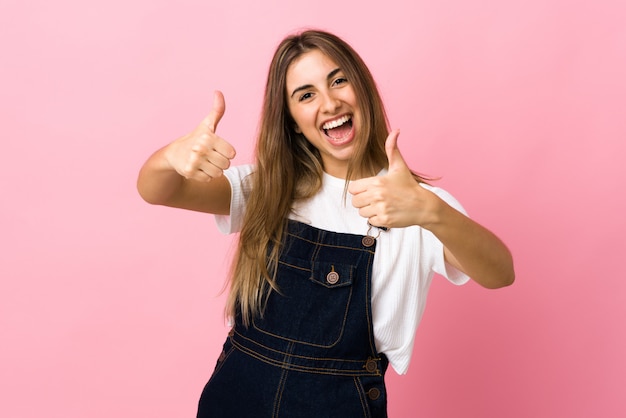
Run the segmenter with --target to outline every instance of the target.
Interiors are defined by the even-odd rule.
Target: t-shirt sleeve
[[[433,271],[438,274],[446,278],[451,282],[457,285],[461,285],[467,283],[470,278],[464,273],[449,264],[445,262],[444,256],[443,245],[436,237],[433,233],[427,232],[426,234],[426,238],[432,241],[428,244],[437,249],[436,250],[436,255],[433,266]],[[461,204],[449,193],[443,189],[422,184],[422,186],[434,193],[452,207],[467,216],[467,213]]]
[[[231,186],[230,215],[215,215],[215,220],[219,231],[224,234],[228,234],[240,232],[242,225],[246,204],[246,200],[249,190],[249,185],[248,176],[253,172],[253,165],[249,164],[250,165],[233,166],[223,172]]]

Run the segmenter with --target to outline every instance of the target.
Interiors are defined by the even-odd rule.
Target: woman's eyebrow
[[[297,92],[308,89],[313,87],[313,85],[309,84],[305,85],[295,88],[290,96],[291,97],[293,97]],[[333,70],[327,75],[327,80],[329,80],[333,78],[337,73],[341,71],[340,67]]]

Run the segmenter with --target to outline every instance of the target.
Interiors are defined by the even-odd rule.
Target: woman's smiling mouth
[[[327,137],[331,139],[334,142],[340,142],[348,137],[352,132],[353,125],[352,120],[352,115],[345,115],[333,121],[326,122],[322,125],[322,129]]]

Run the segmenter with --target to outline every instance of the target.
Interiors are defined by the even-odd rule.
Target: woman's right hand
[[[137,181],[137,188],[141,197],[148,203],[217,214],[229,214],[231,188],[228,180],[222,174],[230,165],[235,153],[233,146],[216,134],[216,128],[225,111],[224,97],[221,92],[216,91],[213,106],[207,117],[190,133],[161,148],[151,155],[141,168]]]
[[[164,149],[164,157],[169,166],[179,174],[187,179],[206,182],[221,176],[224,170],[230,166],[230,161],[235,157],[236,151],[232,145],[216,134],[216,128],[225,111],[224,95],[219,91],[215,91],[213,106],[210,112],[192,132],[174,141]]]

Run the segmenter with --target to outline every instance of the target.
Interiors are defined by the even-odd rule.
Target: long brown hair
[[[256,148],[256,167],[250,178],[250,193],[247,199],[246,210],[231,273],[230,292],[226,308],[227,315],[232,316],[240,309],[243,323],[248,325],[253,316],[262,315],[265,301],[271,290],[278,290],[272,273],[277,262],[285,226],[294,201],[313,196],[321,187],[323,167],[320,155],[304,136],[294,130],[295,124],[288,110],[286,82],[287,70],[292,63],[307,52],[317,49],[334,61],[343,72],[355,91],[358,107],[362,116],[362,125],[357,127],[354,154],[349,164],[346,182],[357,174],[364,176],[373,176],[388,164],[384,146],[388,131],[388,122],[380,95],[370,71],[357,53],[345,42],[333,34],[315,30],[308,30],[284,39],[279,45],[271,62],[267,80]]]

